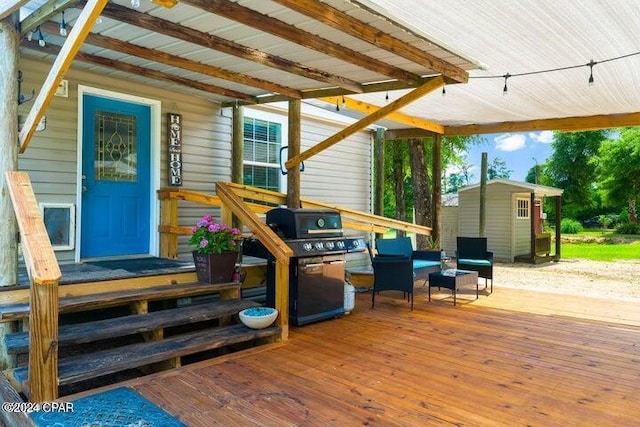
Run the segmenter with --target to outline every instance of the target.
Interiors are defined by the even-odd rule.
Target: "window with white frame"
[[[529,219],[530,217],[530,200],[525,198],[518,198],[517,201],[517,207],[516,218],[519,219]]]
[[[282,144],[282,125],[279,123],[258,119],[245,117],[244,122],[244,143],[243,176],[244,184],[274,191],[281,191],[280,178],[279,152]]]

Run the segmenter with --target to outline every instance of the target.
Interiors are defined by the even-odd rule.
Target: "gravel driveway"
[[[494,268],[494,287],[515,288],[566,294],[572,294],[619,300],[630,300],[640,302],[640,260],[628,261],[605,262],[585,260],[570,259],[556,262],[534,265],[518,263],[510,264],[495,263]]]

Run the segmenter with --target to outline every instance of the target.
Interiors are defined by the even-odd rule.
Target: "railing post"
[[[178,226],[178,200],[168,197],[161,199],[160,204],[161,213],[160,222],[160,258],[176,259],[178,255],[178,238],[177,234],[170,230]]]
[[[30,291],[30,310],[31,316],[29,324],[30,335],[29,356],[29,400],[33,402],[51,401],[57,399],[58,393],[58,283],[48,284],[33,282]]]
[[[282,328],[282,333],[281,338],[283,342],[288,339],[289,321],[289,262],[277,261],[276,264],[276,278],[275,282],[276,286],[275,293],[276,296],[274,308],[278,310],[279,315],[276,323]]]

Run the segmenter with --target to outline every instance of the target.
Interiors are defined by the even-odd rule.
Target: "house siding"
[[[38,202],[76,204],[78,156],[77,145],[78,117],[78,85],[86,86],[161,101],[160,187],[166,187],[168,181],[166,123],[168,112],[181,114],[183,122],[183,188],[215,194],[215,181],[230,181],[231,171],[231,143],[232,123],[231,110],[201,98],[144,85],[128,79],[126,73],[120,78],[102,76],[97,68],[92,72],[72,68],[64,76],[69,83],[68,98],[54,97],[46,112],[47,124],[46,131],[35,133],[25,153],[19,155],[18,167],[30,175]],[[302,196],[371,212],[371,136],[368,130],[357,134],[306,161],[306,170],[302,177]],[[33,88],[38,92],[52,64],[34,58],[20,57],[20,68],[23,74],[22,90],[26,92]],[[303,150],[345,127],[316,120],[302,119]],[[195,205],[179,201],[180,225],[192,225],[204,214],[219,215],[219,210]],[[178,249],[181,258],[191,256],[186,237],[180,236]],[[59,261],[71,261],[75,259],[75,250],[56,252]],[[19,114],[25,118],[33,103],[26,103],[19,107]],[[286,112],[282,113],[286,121]]]
[[[456,239],[459,234],[458,229],[458,221],[459,207],[455,206],[447,206],[440,209],[440,247],[446,252],[447,256],[454,256],[457,248],[456,245]]]

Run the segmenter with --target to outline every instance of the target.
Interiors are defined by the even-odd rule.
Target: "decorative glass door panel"
[[[136,160],[137,150],[137,116],[112,113],[104,111],[97,111],[95,120],[96,124],[95,149],[95,180],[137,182],[137,164]]]

